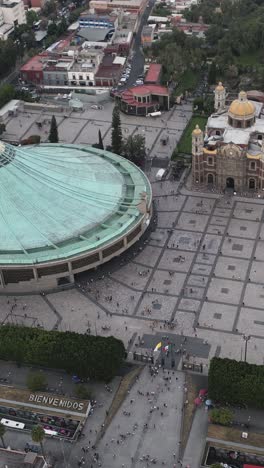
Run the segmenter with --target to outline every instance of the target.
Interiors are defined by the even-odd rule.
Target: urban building
[[[155,25],[147,25],[143,26],[141,34],[141,41],[143,48],[146,47],[150,47],[152,44],[154,37]]]
[[[14,146],[1,142],[0,151],[0,191],[2,211],[0,222],[0,288],[6,292],[45,290],[73,282],[75,274],[98,266],[121,254],[140,238],[149,224],[152,212],[152,195],[150,183],[142,171],[129,161],[112,153],[84,145],[56,144],[42,144],[35,146]]]
[[[44,54],[39,54],[29,59],[27,63],[23,65],[20,69],[20,76],[22,80],[23,81],[27,83],[32,83],[38,85],[43,84],[43,60]]]
[[[192,134],[192,180],[194,185],[210,186],[222,191],[228,189],[241,192],[251,190],[264,190],[264,131],[263,102],[252,101],[248,99],[247,94],[243,90],[228,108],[226,102],[227,95],[223,84],[219,83],[215,90],[215,113],[210,116],[207,122],[205,134],[197,125]]]
[[[116,10],[121,10],[139,14],[144,11],[148,0],[91,0],[89,4],[90,11],[99,14],[97,15],[104,14],[108,14]]]
[[[142,85],[136,87],[130,88],[122,92],[120,96],[116,98],[120,100],[120,107],[123,112],[128,114],[145,116],[151,113],[161,110],[169,110],[170,102],[170,95],[168,87],[157,85]]]
[[[14,30],[15,26],[27,23],[26,22],[26,18],[24,4],[22,0],[5,0],[0,3],[0,39],[6,40],[9,36]]]
[[[118,25],[118,16],[114,15],[104,15],[90,14],[89,12],[85,12],[80,15],[79,20],[79,24],[80,28],[86,27],[85,28],[91,27],[94,28],[100,28],[117,29]]]
[[[38,453],[30,452],[26,453],[23,451],[0,448],[0,462],[2,467],[9,467],[32,468],[48,468],[49,466],[45,460],[43,456],[36,454]]]
[[[122,70],[123,66],[116,58],[115,54],[105,54],[100,65],[99,66],[97,71],[95,75],[95,86],[113,87],[117,84],[121,75]]]
[[[150,64],[149,68],[146,75],[145,80],[144,79],[145,84],[159,84],[160,82],[161,74],[162,70],[162,66],[161,64],[157,64],[153,63],[155,64]]]

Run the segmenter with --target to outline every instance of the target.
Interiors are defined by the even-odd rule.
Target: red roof
[[[263,468],[263,465],[261,466],[252,465],[248,464],[244,464],[243,467],[244,468]]]
[[[152,102],[146,103],[141,103],[136,100],[136,96],[159,95],[163,96],[167,96],[169,95],[169,91],[168,90],[165,86],[153,85],[143,85],[131,88],[130,88],[121,93],[121,99],[125,102],[131,105],[135,105],[138,107],[146,107],[150,106],[153,102],[154,101],[152,98]]]
[[[145,79],[146,83],[158,83],[159,81],[160,76],[162,67],[160,64],[151,64],[148,71]]]
[[[21,72],[26,71],[32,71],[30,70],[38,71],[42,71],[43,69],[43,58],[44,54],[40,54],[42,55],[37,55],[31,58],[27,63],[23,65],[20,69]]]

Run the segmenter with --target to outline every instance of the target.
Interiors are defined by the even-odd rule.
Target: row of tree
[[[143,166],[146,156],[145,137],[141,135],[136,134],[135,136],[131,135],[126,139],[123,139],[121,124],[120,113],[118,105],[115,105],[113,110],[112,121],[111,146],[109,149],[115,153],[120,155],[124,157],[139,166]]]
[[[234,405],[245,405],[258,408],[264,408],[264,367],[244,362],[227,359],[223,359],[214,357],[211,361],[210,366],[208,380],[210,398],[217,402]]]
[[[0,359],[16,362],[20,364],[34,365],[46,367],[62,369],[69,373],[76,374],[80,377],[106,381],[110,380],[115,376],[125,357],[125,349],[122,341],[112,337],[89,336],[72,332],[67,332],[49,331],[33,328],[18,326],[8,325],[0,328]]]

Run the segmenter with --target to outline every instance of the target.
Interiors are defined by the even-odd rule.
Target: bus
[[[23,429],[25,428],[25,424],[20,422],[7,419],[2,418],[0,422],[5,426],[9,428],[16,429]]]

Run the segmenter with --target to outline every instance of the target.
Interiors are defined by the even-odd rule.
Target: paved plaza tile
[[[49,306],[45,301],[42,296],[36,295],[27,295],[25,296],[0,296],[0,317],[1,323],[7,323],[27,326],[40,327],[50,330],[54,327],[57,321],[57,317]],[[12,309],[12,308],[16,303],[16,306]]]
[[[252,308],[242,307],[240,311],[239,318],[237,325],[238,332],[244,334],[249,335],[250,330],[250,334],[264,337],[264,314],[263,310],[260,310]]]
[[[176,211],[172,213],[168,212],[163,212],[159,213],[158,218],[158,227],[164,228],[166,229],[171,228],[176,221],[178,213],[180,212]]]
[[[177,228],[180,229],[188,230],[197,232],[203,232],[208,221],[208,216],[200,214],[190,213],[183,212],[180,216],[177,223]]]
[[[253,250],[254,245],[254,241],[252,240],[232,237],[225,237],[221,250],[223,255],[234,257],[243,258],[249,259],[251,257]]]
[[[150,234],[150,236],[149,241],[150,245],[163,247],[165,245],[167,238],[167,229],[161,229],[157,228],[155,231]]]
[[[253,261],[252,264],[249,275],[250,280],[257,283],[264,284],[264,276],[263,263],[258,261]]]
[[[209,235],[211,234],[206,234],[204,237],[202,244],[202,249],[199,250],[212,254],[216,254],[219,252],[220,242],[221,244],[221,239],[219,236]]]
[[[261,223],[257,222],[242,220],[236,220],[232,219],[229,224],[228,228],[228,232],[227,235],[230,236],[239,237],[244,238],[255,239],[259,229],[260,224]]]
[[[208,328],[212,328],[220,330],[232,331],[237,311],[237,307],[235,306],[228,305],[210,302],[204,302],[202,309],[199,316],[199,325]]]
[[[165,250],[160,260],[159,265],[159,269],[165,269],[169,271],[188,272],[191,266],[194,257],[194,253],[190,252],[172,249],[165,249]]]
[[[231,214],[231,208],[222,207],[216,206],[213,213],[214,213],[215,216],[223,217],[225,218],[229,218]]]
[[[200,302],[201,301],[184,298],[182,300],[181,298],[179,305],[179,309],[182,310],[191,312],[195,312],[199,309],[200,303]]]
[[[184,283],[186,276],[184,273],[164,271],[165,270],[156,270],[148,287],[148,290],[154,290],[155,292],[168,294],[175,295],[179,295]]]
[[[195,263],[192,268],[192,273],[195,274],[201,275],[203,276],[207,276],[211,274],[212,269],[212,265],[208,265],[200,263]]]
[[[175,229],[169,241],[168,246],[171,248],[179,250],[196,251],[198,247],[201,240],[201,233],[191,232]]]
[[[260,261],[264,261],[264,241],[260,240],[259,240],[256,245],[255,255],[256,259]]]
[[[177,302],[177,298],[158,294],[159,293],[149,294],[145,294],[137,312],[137,316],[146,317],[153,319],[164,321],[165,320],[170,320],[171,316],[173,312]]]
[[[211,214],[211,212],[215,202],[215,200],[197,196],[198,197],[188,197],[188,201],[187,199],[184,209],[184,211],[185,211],[197,214]]]
[[[226,217],[214,216],[212,216],[210,222],[210,226],[213,225],[214,225],[218,227],[223,226],[221,227],[226,227],[229,221],[230,220]]]
[[[245,305],[253,308],[255,307],[260,308],[264,311],[264,289],[263,285],[248,283],[246,287],[244,299],[244,303]]]
[[[153,267],[158,259],[161,253],[162,249],[161,247],[155,247],[150,245],[146,245],[143,250],[135,256],[134,261],[135,263],[139,263],[148,267]]]
[[[208,300],[231,304],[238,304],[240,300],[241,295],[243,286],[243,283],[239,281],[234,281],[223,279],[216,278],[212,278],[209,287],[207,294]]]
[[[135,264],[131,263],[121,267],[111,275],[113,276],[111,277],[123,283],[126,285],[136,289],[143,290],[147,283],[151,272],[151,267],[145,267]]]
[[[246,202],[248,203],[237,202],[235,206],[234,213],[234,217],[236,218],[249,220],[258,221],[260,220],[263,212],[263,205],[251,203]]]
[[[181,195],[176,195],[171,197],[167,196],[168,197],[162,196],[154,199],[157,207],[158,212],[164,212],[162,211],[170,212],[179,211],[182,207],[186,199],[186,197]],[[159,182],[154,186],[158,186],[162,189],[161,192],[164,193],[164,188],[162,184],[161,186]]]
[[[245,280],[247,274],[247,270],[249,265],[249,261],[241,259],[222,256],[219,256],[214,270],[214,274],[218,277],[241,280]]]

